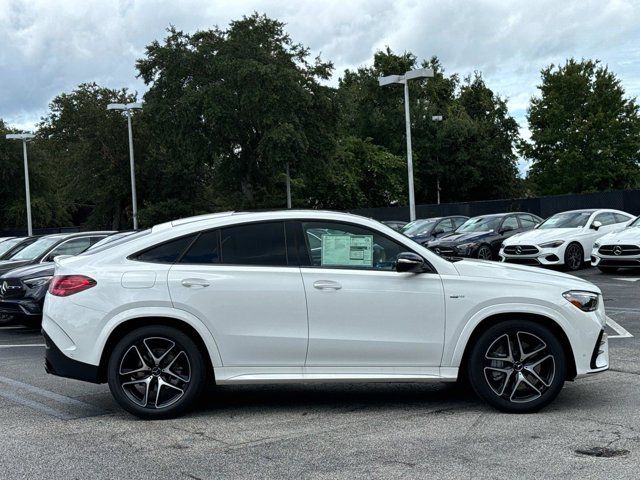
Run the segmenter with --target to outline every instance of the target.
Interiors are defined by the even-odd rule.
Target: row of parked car
[[[0,237],[0,316],[9,316],[27,325],[36,325],[40,323],[45,296],[51,279],[54,274],[54,258],[77,255],[110,242],[127,235],[132,232],[96,231],[90,232],[24,237]]]
[[[570,271],[578,270],[589,262],[604,272],[613,272],[620,268],[631,267],[640,267],[640,219],[626,212],[610,209],[584,209],[558,213],[545,220],[533,214],[524,212],[514,212],[473,217],[455,216],[422,219],[400,226],[397,221],[386,223],[438,254],[447,257],[467,257],[537,266],[558,266]]]

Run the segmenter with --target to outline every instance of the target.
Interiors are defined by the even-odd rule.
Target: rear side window
[[[195,264],[216,264],[220,262],[219,247],[219,230],[215,230],[202,233],[180,260],[180,263]]]
[[[287,266],[285,227],[284,222],[263,222],[265,223],[245,224],[221,229],[220,237],[220,259],[222,264],[237,265],[276,266]]]
[[[183,237],[160,244],[150,248],[136,255],[135,259],[139,261],[157,263],[174,263],[194,239],[195,235],[188,235],[190,236]]]
[[[624,215],[616,213],[614,213],[614,218],[615,216],[616,223],[623,223],[627,222],[632,219]]]
[[[532,216],[528,215],[520,215],[519,217],[523,228],[529,229],[534,227],[538,222]]]

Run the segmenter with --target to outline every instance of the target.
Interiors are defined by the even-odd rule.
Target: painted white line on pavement
[[[640,278],[614,278],[614,280],[617,280],[631,282],[635,282],[640,281]]]
[[[611,327],[618,335],[609,336],[608,339],[621,338],[631,338],[634,336],[611,318],[611,317],[607,316],[607,325]]]
[[[16,344],[12,345],[0,345],[0,348],[12,348],[31,347],[44,347],[47,345],[43,344]]]
[[[13,325],[9,326],[0,326],[0,329],[7,329],[5,330],[12,329],[26,329],[26,327],[24,326],[16,325]]]

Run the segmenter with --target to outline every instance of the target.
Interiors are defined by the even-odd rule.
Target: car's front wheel
[[[567,246],[565,251],[564,260],[564,264],[566,269],[570,271],[574,271],[578,270],[583,266],[584,260],[584,252],[581,245],[577,243],[572,243]]]
[[[487,245],[481,245],[478,250],[477,253],[477,258],[483,260],[492,260],[493,258],[492,252],[490,247]]]
[[[566,361],[564,351],[559,341],[548,328],[528,320],[515,320],[494,325],[482,333],[472,348],[468,361],[467,368],[471,385],[477,394],[495,408],[506,412],[525,413],[537,411],[551,402],[562,389],[566,375]]]
[[[186,411],[199,396],[204,386],[206,369],[202,354],[191,338],[179,330],[168,326],[157,325],[139,328],[125,335],[114,348],[109,358],[107,375],[109,387],[116,401],[127,411],[141,418],[154,419],[174,417]]]

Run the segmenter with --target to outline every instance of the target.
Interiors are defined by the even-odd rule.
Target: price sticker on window
[[[353,235],[331,234],[324,234],[322,237],[322,249],[321,266],[345,266],[368,267],[373,266],[373,235]]]

